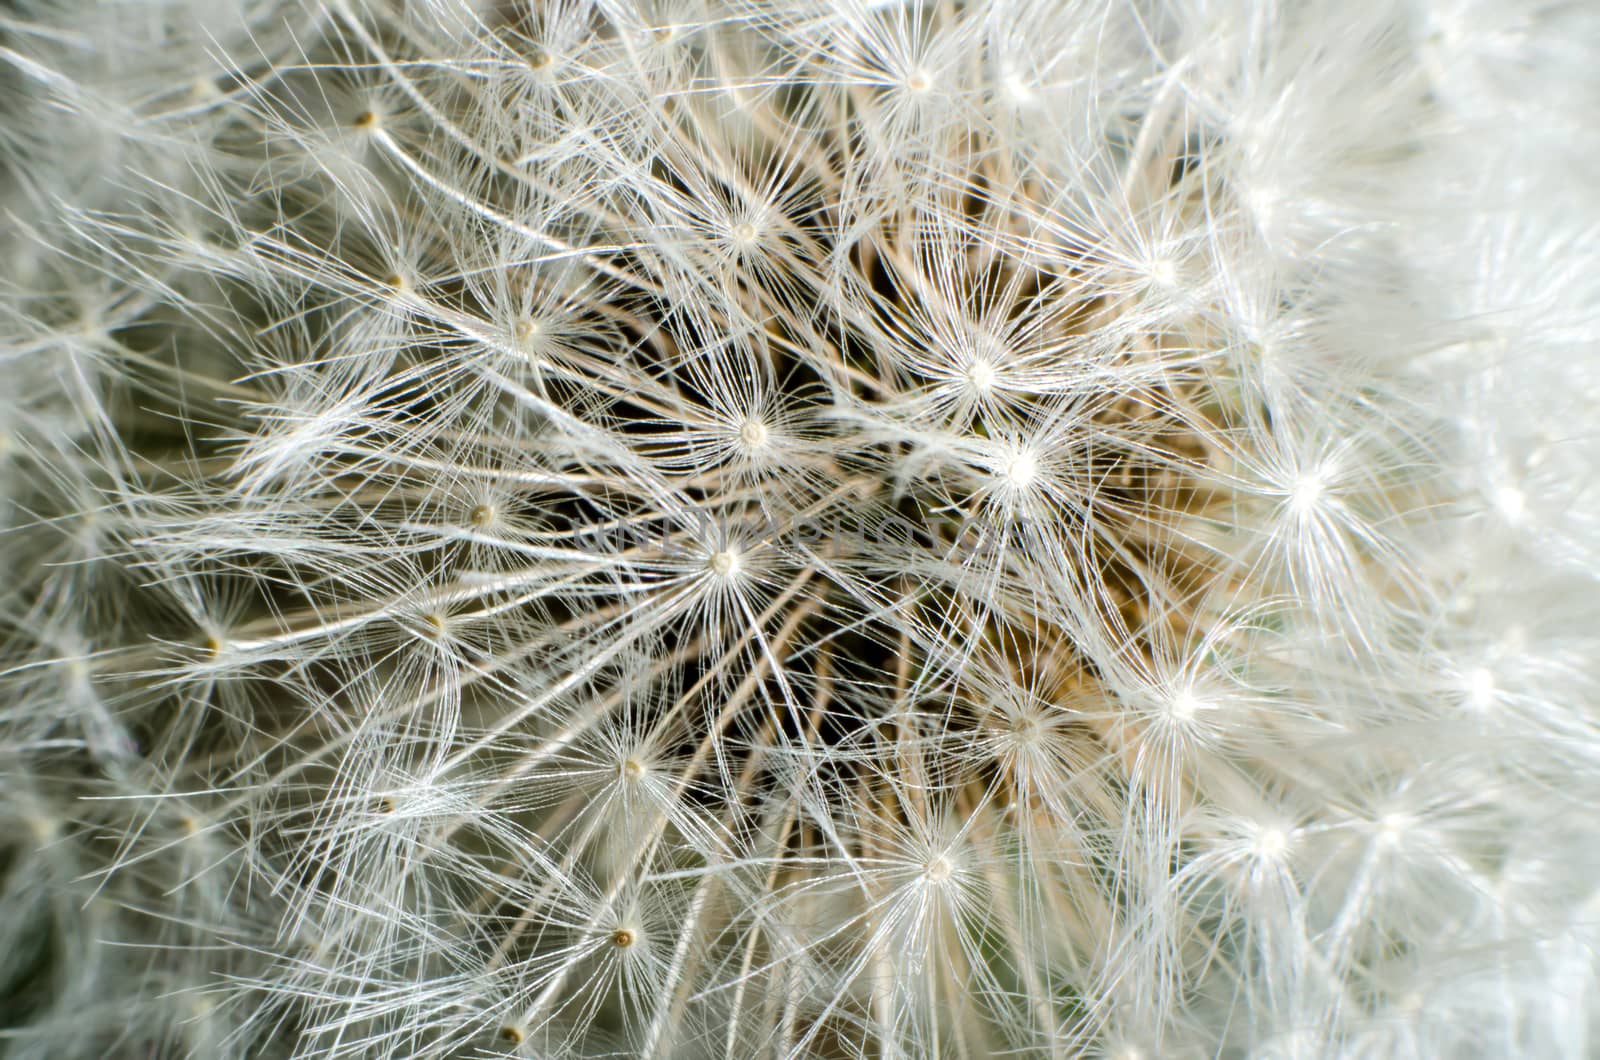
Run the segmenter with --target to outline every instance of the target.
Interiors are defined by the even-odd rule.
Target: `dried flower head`
[[[19,0],[0,18],[9,231],[0,297],[0,485],[8,502],[0,754],[0,1034],[18,1056],[393,1057],[1584,1056],[1596,983],[1593,801],[1600,796],[1600,512],[1595,511],[1596,196],[1559,158],[1596,159],[1563,123],[1600,97],[1572,42],[1600,43],[1600,19],[1544,0],[1470,13],[1461,4],[1152,0],[183,0],[95,5]]]

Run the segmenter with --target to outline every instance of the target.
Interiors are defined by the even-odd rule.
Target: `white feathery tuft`
[[[171,0],[11,0],[0,23],[0,971],[0,1052],[20,1057],[1252,1057],[1588,1057],[1597,1049],[1600,759],[1600,145],[1600,12],[1561,0]]]

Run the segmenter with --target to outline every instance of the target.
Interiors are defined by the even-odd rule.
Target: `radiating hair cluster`
[[[1600,154],[1579,116],[1600,111],[1600,19],[1579,4],[1050,0],[14,0],[0,18],[0,555],[0,1050],[21,1057],[1251,1058],[1585,1056],[1594,1048],[1600,880],[1600,504],[1600,200],[1585,182]]]

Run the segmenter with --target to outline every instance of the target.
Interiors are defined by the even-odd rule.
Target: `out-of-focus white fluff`
[[[1595,1051],[1600,900],[1600,358],[1600,10],[1562,0],[1266,3],[1201,0],[233,0],[15,0],[0,15],[0,535],[5,689],[0,718],[0,1039],[11,1056],[1586,1057]]]

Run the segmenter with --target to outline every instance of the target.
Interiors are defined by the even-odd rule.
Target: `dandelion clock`
[[[1600,195],[1600,9],[1564,0],[10,0],[0,18],[0,1053],[21,1058],[873,1058],[1571,1058],[1600,1050]]]

